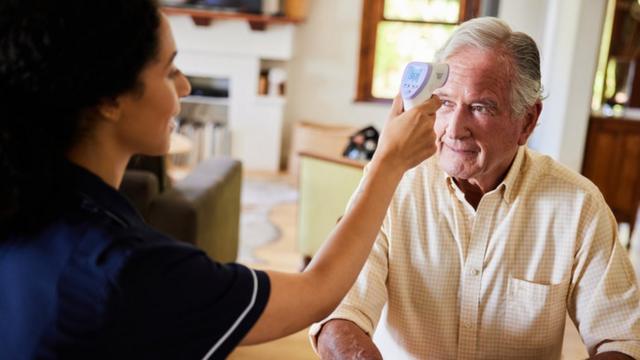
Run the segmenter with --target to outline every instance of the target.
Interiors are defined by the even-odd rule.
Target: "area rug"
[[[242,196],[242,206],[240,220],[240,239],[239,246],[238,261],[244,263],[255,263],[261,261],[254,256],[255,249],[279,238],[280,234],[280,230],[269,221],[269,214],[272,208],[279,204],[296,202],[298,195],[296,188],[283,181],[275,180],[255,180],[251,179],[243,181]]]

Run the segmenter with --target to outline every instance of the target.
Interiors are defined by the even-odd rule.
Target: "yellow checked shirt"
[[[440,170],[435,156],[406,173],[397,190],[371,254],[356,283],[337,310],[326,320],[310,329],[312,341],[323,323],[332,318],[350,319],[371,335],[376,328],[374,340],[386,359],[560,359],[567,311],[575,323],[591,355],[616,350],[640,359],[640,299],[634,273],[624,249],[618,244],[616,222],[598,189],[586,179],[547,157],[521,147],[504,181],[494,190],[484,195],[476,210],[466,202],[463,194],[450,177]]]

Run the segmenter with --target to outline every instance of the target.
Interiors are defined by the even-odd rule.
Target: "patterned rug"
[[[255,263],[261,261],[254,257],[255,249],[279,238],[280,234],[280,230],[269,221],[269,213],[274,206],[284,203],[296,202],[298,197],[296,188],[283,181],[275,180],[258,180],[248,179],[243,182],[242,195],[242,207],[240,219],[240,237],[238,261],[244,263]]]

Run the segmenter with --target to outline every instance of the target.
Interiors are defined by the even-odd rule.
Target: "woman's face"
[[[188,80],[172,63],[176,55],[176,45],[167,18],[161,14],[161,20],[158,38],[158,53],[155,59],[145,66],[140,75],[140,80],[144,86],[142,92],[129,92],[118,97],[117,100],[120,112],[120,117],[115,128],[117,142],[121,149],[130,154],[159,155],[166,154],[169,148],[170,135],[175,125],[172,120],[180,111],[179,98],[188,95],[191,90]]]

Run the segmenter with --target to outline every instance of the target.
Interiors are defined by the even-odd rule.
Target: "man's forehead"
[[[463,96],[469,98],[492,98],[495,100],[504,90],[507,83],[503,81],[500,81],[494,77],[489,76],[473,77],[464,76],[460,74],[457,76],[451,73],[446,85],[436,91],[438,95],[451,96]]]
[[[505,104],[506,100],[504,96],[500,96],[493,91],[489,90],[476,92],[466,91],[461,92],[449,91],[446,89],[440,89],[434,93],[442,99],[445,100],[452,100],[461,104],[483,104],[483,105],[495,108],[502,108]]]
[[[476,50],[458,53],[447,60],[450,68],[449,77],[448,81],[441,90],[445,93],[454,89],[463,90],[468,95],[479,96],[492,94],[496,95],[500,93],[508,87],[508,81],[506,67],[503,57],[491,54],[486,51],[480,51]]]
[[[477,72],[481,75],[490,75],[502,73],[502,74],[506,75],[507,66],[509,65],[504,56],[487,51],[475,50],[468,50],[457,53],[446,60],[451,69],[454,73],[458,72],[468,74],[472,72]]]

